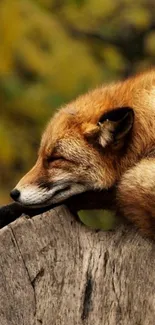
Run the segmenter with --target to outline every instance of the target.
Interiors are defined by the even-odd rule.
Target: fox
[[[63,204],[67,200],[86,193],[94,193],[95,198],[99,197],[98,207],[113,209],[136,226],[142,234],[153,238],[155,234],[155,71],[154,69],[129,77],[125,80],[103,85],[88,92],[60,108],[49,121],[42,136],[36,163],[32,168],[18,183],[10,194],[13,200],[25,207],[33,209]],[[87,203],[91,205],[91,199],[88,194]]]

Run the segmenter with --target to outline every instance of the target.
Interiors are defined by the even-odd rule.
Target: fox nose
[[[11,198],[16,201],[17,201],[20,195],[20,191],[15,188],[16,189],[13,189],[10,193]]]

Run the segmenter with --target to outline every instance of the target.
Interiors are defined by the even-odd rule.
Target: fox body
[[[155,71],[150,71],[138,75],[123,81],[98,88],[78,98],[59,110],[49,122],[43,134],[36,164],[19,182],[11,193],[11,196],[22,205],[30,207],[41,207],[64,202],[67,198],[89,191],[106,191],[116,186],[116,193],[115,208],[124,216],[134,222],[143,233],[152,236],[155,234]],[[103,209],[104,207],[104,193],[103,195]]]

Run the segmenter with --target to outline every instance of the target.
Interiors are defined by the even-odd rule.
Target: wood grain
[[[68,209],[63,206],[28,220],[24,217],[20,218],[10,225],[0,230],[0,325],[80,325],[85,324],[94,325],[155,325],[155,243],[143,238],[131,227],[122,225],[117,230],[109,232],[95,232],[78,223],[70,213]]]

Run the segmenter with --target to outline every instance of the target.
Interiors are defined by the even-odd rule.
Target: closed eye
[[[46,160],[49,164],[50,163],[60,160],[65,160],[65,158],[61,156],[49,156],[49,158],[48,156]]]

